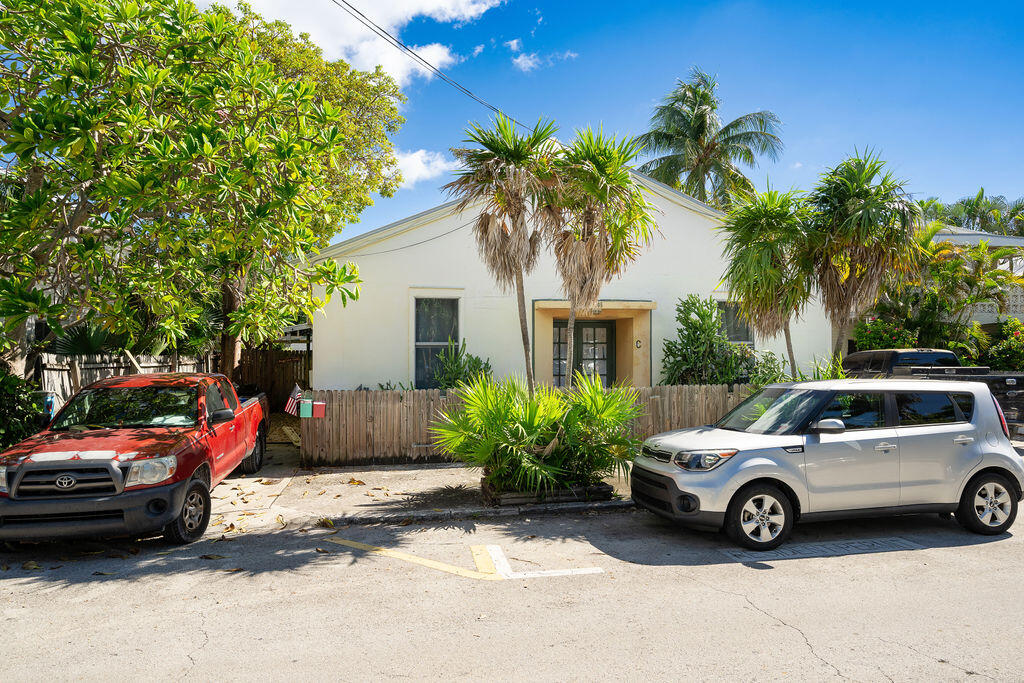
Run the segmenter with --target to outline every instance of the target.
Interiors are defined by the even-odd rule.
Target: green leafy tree
[[[798,374],[790,328],[792,319],[800,316],[812,293],[813,278],[807,257],[807,225],[811,214],[802,199],[794,192],[784,193],[770,190],[755,195],[730,211],[721,227],[725,237],[724,251],[728,264],[724,277],[731,298],[738,304],[740,313],[756,333],[769,338],[784,332],[792,376]]]
[[[729,343],[717,301],[711,298],[702,298],[696,294],[691,294],[685,299],[680,299],[676,305],[677,337],[664,340],[663,359],[663,385],[691,384],[732,384],[750,376],[756,365],[756,355],[747,345]]]
[[[699,200],[723,209],[732,205],[734,196],[755,192],[753,184],[741,171],[740,166],[755,167],[760,155],[775,161],[783,147],[780,136],[781,122],[772,111],[761,111],[744,114],[723,125],[719,113],[721,102],[717,93],[718,83],[714,77],[694,67],[688,81],[678,81],[676,87],[653,112],[650,130],[639,138],[648,153],[660,155],[641,166],[640,170],[660,181],[680,189]]]
[[[33,386],[19,376],[12,374],[4,364],[0,364],[0,451],[24,439],[38,431],[38,418],[42,408],[33,393]]]

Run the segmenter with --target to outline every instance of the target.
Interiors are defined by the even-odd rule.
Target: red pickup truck
[[[0,453],[0,540],[31,539],[78,536],[142,536],[162,531],[167,540],[181,545],[202,537],[210,520],[210,490],[236,469],[253,474],[261,467],[265,450],[268,409],[263,394],[240,400],[231,382],[221,375],[175,373],[112,377],[89,385],[73,396],[43,431]]]

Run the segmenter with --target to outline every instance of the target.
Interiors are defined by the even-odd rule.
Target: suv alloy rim
[[[989,526],[1000,526],[1008,517],[1011,510],[1011,499],[1006,489],[996,482],[987,482],[980,487],[976,494],[974,501],[974,508],[979,520]]]
[[[785,523],[785,514],[780,502],[770,495],[759,494],[749,498],[741,510],[740,523],[745,534],[754,541],[765,543],[775,539],[782,530]]]
[[[200,525],[204,512],[204,502],[201,495],[198,491],[192,491],[187,497],[183,508],[182,515],[185,527],[190,532],[195,531]]]

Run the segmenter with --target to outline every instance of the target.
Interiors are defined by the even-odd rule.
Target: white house
[[[500,292],[480,259],[472,233],[476,212],[455,213],[453,201],[329,247],[320,256],[357,263],[364,284],[360,298],[344,307],[336,299],[313,318],[313,388],[322,389],[376,388],[379,383],[428,385],[432,378],[431,362],[449,338],[466,340],[469,352],[489,359],[496,375],[523,373],[523,352],[515,294]],[[727,304],[728,294],[720,285],[725,268],[717,227],[723,214],[657,181],[638,176],[649,191],[659,229],[651,245],[621,277],[604,286],[599,311],[579,315],[576,338],[581,347],[575,358],[587,363],[606,380],[648,387],[661,381],[663,340],[676,332],[675,303],[692,292],[722,300],[731,337],[786,357],[783,338],[755,339]],[[568,309],[551,255],[546,252],[525,282],[536,381],[559,384],[565,365],[564,327]],[[816,302],[792,328],[797,361],[804,365],[830,354],[832,329]]]

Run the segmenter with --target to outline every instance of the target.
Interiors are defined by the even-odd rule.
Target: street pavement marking
[[[340,545],[404,561],[467,578],[488,581],[594,574],[603,573],[603,569],[595,567],[576,569],[542,570],[523,572],[514,572],[501,548],[497,545],[471,546],[471,553],[477,567],[476,571],[402,552],[340,538],[332,537],[323,540]]]
[[[856,539],[840,541],[801,543],[793,543],[768,551],[759,551],[735,549],[720,549],[720,552],[741,563],[764,562],[792,559],[820,558],[893,551],[922,550],[923,546],[899,537],[882,537],[870,539]]]

